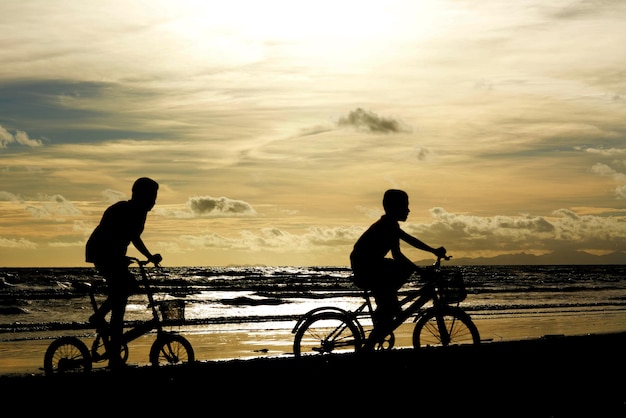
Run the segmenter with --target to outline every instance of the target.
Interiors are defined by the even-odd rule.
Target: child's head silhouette
[[[143,177],[136,180],[133,185],[132,190],[132,200],[143,206],[147,211],[151,210],[155,203],[159,186],[157,182],[147,177]]]
[[[383,205],[386,215],[400,221],[405,221],[410,211],[408,207],[409,203],[408,194],[402,190],[394,189],[390,189],[385,192],[383,199]]]
[[[383,202],[383,207],[386,212],[397,210],[399,208],[403,208],[408,206],[408,194],[402,190],[394,189],[389,189],[384,193]]]

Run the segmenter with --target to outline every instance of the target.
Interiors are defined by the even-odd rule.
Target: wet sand
[[[607,312],[600,311],[582,316],[575,314],[546,315],[541,313],[506,318],[500,316],[487,318],[473,317],[484,342],[520,341],[541,338],[547,335],[577,335],[615,333],[626,331],[626,312]],[[265,328],[268,324],[259,324],[259,328],[246,331],[228,331],[223,329],[209,329],[192,332],[183,327],[174,329],[190,341],[197,361],[215,361],[283,357],[292,357],[293,334],[289,331],[292,324],[277,329]],[[42,337],[41,339],[5,341],[0,343],[0,376],[10,374],[42,374],[43,358],[46,350],[52,339]],[[149,335],[129,343],[129,364],[140,366],[148,366],[148,352],[154,340],[154,335]],[[407,323],[396,331],[396,348],[412,348],[413,323]],[[90,348],[93,336],[79,338]],[[100,368],[107,364],[95,363],[94,368]]]

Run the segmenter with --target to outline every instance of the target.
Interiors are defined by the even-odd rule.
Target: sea
[[[155,301],[180,301],[183,311],[175,326],[187,332],[203,332],[208,329],[234,330],[259,329],[291,329],[302,315],[314,308],[326,306],[354,309],[363,302],[363,292],[351,282],[352,271],[346,267],[310,266],[230,266],[226,267],[147,267],[149,282]],[[536,315],[547,317],[560,315],[581,316],[592,314],[626,314],[626,265],[509,265],[451,266],[443,268],[462,272],[468,296],[459,304],[475,319],[508,317],[531,318]],[[84,284],[91,283],[98,304],[104,299],[104,280],[91,268],[71,268],[0,268],[0,342],[59,337],[66,334],[85,335],[94,332],[87,320],[93,311],[89,295]],[[145,292],[130,296],[125,318],[128,324],[150,320],[151,312]],[[416,276],[402,289],[401,293],[417,289],[424,283]]]

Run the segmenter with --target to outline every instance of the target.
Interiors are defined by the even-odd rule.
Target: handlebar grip
[[[449,260],[453,257],[451,256],[446,254],[444,255],[438,255],[437,258],[436,262],[432,265],[434,266],[432,267],[439,268],[442,259],[445,260]]]

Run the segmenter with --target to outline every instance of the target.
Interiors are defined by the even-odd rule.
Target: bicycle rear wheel
[[[347,318],[344,314],[336,312],[324,312],[313,315],[305,321],[296,332],[294,339],[293,350],[296,357],[311,355],[320,355],[332,353],[353,352],[358,351],[362,345],[362,336],[359,328],[351,319]]]
[[[47,376],[66,373],[77,373],[90,372],[92,369],[92,361],[87,347],[82,341],[75,337],[66,336],[58,338],[51,343],[47,349],[44,358],[44,371]]]
[[[444,346],[470,344],[480,344],[480,338],[478,330],[468,314],[461,309],[446,307],[448,308],[433,308],[428,310],[418,321],[415,326],[413,334],[413,345],[415,349],[432,346]]]

